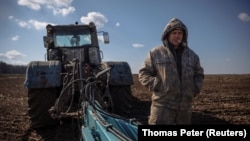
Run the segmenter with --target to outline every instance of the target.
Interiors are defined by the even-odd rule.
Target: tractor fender
[[[26,74],[26,78],[24,82],[24,87],[29,88],[45,88],[60,87],[61,85],[61,73],[62,69],[61,62],[59,61],[32,61],[27,65]]]
[[[106,62],[102,62],[102,69],[111,68],[110,71],[107,75],[108,83],[111,85],[132,85],[133,83],[133,79],[131,69],[128,63],[123,61],[121,62],[110,61]]]

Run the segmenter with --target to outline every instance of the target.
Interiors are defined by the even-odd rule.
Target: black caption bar
[[[138,128],[138,141],[141,141],[153,139],[158,141],[161,140],[165,140],[169,138],[181,138],[200,139],[210,140],[219,139],[229,138],[232,139],[237,139],[237,141],[242,140],[249,140],[250,138],[250,129],[249,131],[250,127],[249,125],[139,125]]]

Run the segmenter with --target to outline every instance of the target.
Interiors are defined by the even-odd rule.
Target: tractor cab
[[[95,24],[92,21],[88,24],[79,25],[76,21],[76,24],[72,25],[54,25],[49,24],[46,26],[47,34],[47,35],[43,37],[44,45],[44,47],[48,49],[47,50],[46,59],[50,61],[51,60],[58,60],[62,62],[63,63],[65,63],[74,59],[76,59],[81,62],[84,63],[90,64],[95,66],[100,65],[102,56],[101,55],[102,52],[99,50],[98,35],[102,33],[102,36],[99,36],[100,38],[103,37],[103,38],[99,40],[103,40],[105,44],[109,44],[109,39],[108,34],[107,32],[97,32]]]

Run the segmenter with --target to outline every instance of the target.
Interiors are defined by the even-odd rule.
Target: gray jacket
[[[164,45],[158,46],[152,49],[148,54],[139,72],[139,79],[140,83],[146,87],[151,91],[153,91],[152,100],[152,104],[156,106],[164,106],[175,109],[189,109],[192,105],[193,99],[196,95],[200,93],[202,87],[204,76],[204,71],[200,64],[199,56],[192,50],[187,46],[187,34],[188,34],[186,26],[178,19],[174,18],[168,23],[164,29],[162,36],[162,41]],[[184,38],[182,42],[182,45],[184,48],[182,53],[181,68],[182,66],[181,77],[180,79],[179,76],[176,62],[172,53],[170,50],[168,43],[165,37],[170,31],[177,27],[181,27],[185,32]]]

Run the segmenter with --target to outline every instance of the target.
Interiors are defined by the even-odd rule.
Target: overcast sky
[[[137,73],[143,62],[149,50],[156,46],[161,45],[161,36],[163,29],[169,20],[174,17],[178,18],[184,22],[188,28],[188,46],[198,54],[206,74],[235,74],[250,73],[250,9],[250,0],[9,0],[0,2],[0,18],[1,22],[0,31],[0,60],[9,64],[27,64],[33,60],[45,60],[45,56],[46,50],[43,45],[42,37],[46,34],[45,27],[48,23],[55,24],[73,24],[77,21],[82,24],[92,21],[97,25],[99,31],[105,31],[109,32],[110,38],[110,44],[99,43],[104,55],[103,61],[124,61],[128,62],[133,73]]]

